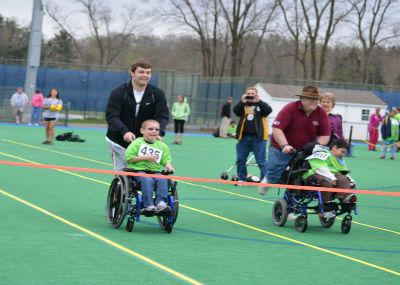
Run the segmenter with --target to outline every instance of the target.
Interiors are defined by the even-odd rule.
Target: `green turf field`
[[[179,217],[170,235],[159,229],[156,218],[142,218],[130,234],[125,229],[125,224],[118,229],[110,228],[105,213],[106,195],[114,175],[7,165],[0,165],[0,246],[1,250],[0,273],[0,284],[218,284],[336,284],[400,284],[400,197],[369,195],[358,195],[358,215],[354,216],[351,232],[346,235],[341,232],[339,218],[330,229],[322,228],[317,216],[308,216],[309,227],[305,233],[296,232],[293,222],[288,221],[284,227],[276,227],[271,220],[273,202],[279,197],[276,189],[270,190],[266,196],[260,196],[254,186],[238,187],[228,184],[179,181],[178,188],[180,199]],[[110,157],[104,130],[72,130],[88,141],[84,143],[57,142],[52,146],[42,145],[45,130],[41,127],[16,126],[1,124],[0,129],[0,160],[111,170]],[[214,138],[205,136],[184,136],[184,145],[173,145],[173,135],[167,135],[164,140],[171,148],[176,175],[185,177],[216,178],[235,162],[235,140]],[[379,159],[380,152],[368,152],[366,146],[356,145],[353,157],[346,160],[359,189],[400,192],[400,153],[396,161]],[[259,176],[258,168],[251,167],[249,171]],[[57,127],[56,135],[69,130]]]

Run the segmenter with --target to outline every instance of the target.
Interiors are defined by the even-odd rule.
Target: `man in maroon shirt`
[[[290,160],[295,149],[299,150],[304,147],[306,143],[315,141],[318,135],[317,143],[324,145],[328,143],[330,135],[330,126],[328,117],[324,109],[317,104],[320,97],[317,87],[311,86],[307,86],[303,88],[302,93],[295,96],[300,96],[300,100],[288,104],[279,112],[272,125],[273,128],[271,137],[271,141],[268,155],[267,172],[267,177],[260,182],[276,184],[282,184],[281,175]],[[259,187],[259,193],[264,195],[269,187]]]

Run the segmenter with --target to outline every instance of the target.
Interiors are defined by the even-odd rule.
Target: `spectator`
[[[171,114],[174,120],[175,140],[172,144],[182,144],[182,142],[184,134],[184,126],[185,122],[190,114],[190,108],[188,104],[187,102],[186,104],[186,99],[183,94],[179,94],[181,95],[178,95],[178,101],[173,104]],[[178,132],[180,132],[180,139],[178,142]]]
[[[289,103],[283,107],[275,119],[272,125],[273,128],[269,150],[267,170],[267,178],[262,180],[263,183],[282,184],[281,176],[288,163],[292,157],[294,150],[303,148],[309,142],[313,142],[317,137],[317,143],[324,145],[328,143],[330,136],[330,125],[328,117],[324,109],[317,104],[320,97],[317,87],[311,86],[305,86],[299,96],[300,100]],[[265,195],[268,187],[259,186],[258,190],[261,195]],[[292,213],[287,219],[292,220],[296,218]]]
[[[53,145],[54,131],[55,126],[59,118],[59,113],[63,107],[63,103],[60,97],[59,92],[56,88],[52,88],[47,97],[44,101],[43,107],[45,110],[43,114],[44,119],[45,123],[45,128],[46,140],[41,144]]]
[[[44,101],[44,97],[40,90],[36,89],[34,93],[35,93],[30,103],[32,106],[32,110],[31,117],[29,125],[33,125],[34,123],[34,121],[36,121],[35,125],[37,126],[39,125],[41,112],[43,105]]]
[[[385,116],[382,121],[381,131],[384,147],[382,147],[382,154],[381,159],[385,159],[386,155],[387,149],[390,146],[391,151],[392,155],[390,159],[394,160],[395,158],[396,147],[396,142],[399,141],[399,121],[395,118],[396,112],[395,110],[390,110],[389,115],[390,116]]]
[[[219,137],[225,138],[229,137],[227,135],[227,130],[231,120],[231,113],[230,109],[232,101],[232,97],[227,97],[227,99],[226,103],[222,106],[221,111],[221,122],[219,130]]]
[[[231,121],[230,125],[227,130],[227,136],[231,138],[234,138],[236,136],[237,126],[235,122],[233,121]]]
[[[380,114],[380,109],[381,108],[377,107],[374,114],[371,114],[369,122],[368,130],[369,132],[369,140],[368,149],[372,151],[376,151],[376,145],[378,141],[379,137],[379,126],[382,120],[382,116]]]
[[[268,137],[268,131],[266,117],[272,112],[272,108],[267,103],[260,100],[257,89],[253,87],[246,88],[246,93],[242,95],[241,101],[237,103],[233,110],[234,112],[239,118],[236,134],[238,141],[236,147],[237,163],[237,172],[239,181],[247,181],[247,174],[246,161],[251,150],[254,154],[255,158],[261,174],[261,178],[265,177],[267,164],[266,159],[266,144]]]
[[[138,137],[142,136],[140,129],[143,122],[149,119],[154,119],[159,122],[160,128],[158,140],[162,141],[162,137],[165,133],[165,129],[169,119],[169,112],[167,102],[163,91],[155,86],[149,84],[152,73],[152,65],[144,59],[137,59],[131,66],[130,74],[131,80],[113,90],[109,98],[105,114],[108,125],[106,140],[108,142],[113,160],[114,170],[119,171],[126,167],[125,152],[129,144]]]
[[[320,104],[322,108],[326,111],[330,123],[331,133],[328,145],[335,140],[338,139],[344,140],[344,138],[342,128],[342,118],[340,114],[335,114],[331,112],[334,107],[335,107],[336,101],[334,95],[331,93],[323,93],[320,98]]]
[[[10,102],[14,112],[16,120],[16,124],[22,123],[23,117],[23,112],[26,105],[28,104],[29,100],[28,96],[23,92],[23,88],[22,87],[18,87],[16,92],[11,96],[11,102]]]

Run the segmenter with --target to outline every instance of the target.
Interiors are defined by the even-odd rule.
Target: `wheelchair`
[[[353,210],[357,216],[358,212],[356,202],[356,195],[352,196],[350,203],[346,203],[333,201],[326,203],[322,203],[322,197],[320,191],[285,189],[284,197],[276,200],[273,206],[272,217],[274,224],[281,227],[285,225],[289,213],[298,214],[295,224],[296,231],[305,232],[308,226],[307,217],[310,215],[317,214],[323,228],[330,228],[334,223],[336,217],[329,218],[322,217],[324,212],[335,211],[337,216],[345,214],[341,224],[341,231],[345,234],[349,233],[351,229],[352,215]],[[282,175],[283,184],[292,185],[300,185],[304,186],[304,181],[301,176],[311,168],[306,158],[312,153],[315,143],[309,143],[304,148],[299,151],[295,151],[293,157],[289,162]],[[310,186],[319,187],[320,185],[314,182]],[[353,184],[351,189],[356,189]],[[348,172],[342,174],[347,174]]]
[[[177,182],[172,180],[168,180],[168,204],[171,209],[169,212],[149,214],[148,212],[143,212],[142,196],[140,192],[142,186],[136,181],[135,181],[133,176],[117,175],[113,180],[110,186],[107,198],[106,213],[109,222],[113,228],[119,228],[127,216],[126,230],[130,233],[133,229],[135,221],[139,222],[141,214],[147,217],[156,216],[161,229],[166,231],[167,233],[171,233],[173,226],[177,219],[179,207],[179,200],[177,188]],[[126,168],[122,171],[131,172],[138,172],[134,169],[130,168]],[[145,173],[154,174],[154,172],[148,171]],[[162,173],[166,175],[170,173]]]

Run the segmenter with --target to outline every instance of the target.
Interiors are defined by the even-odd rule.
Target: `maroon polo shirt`
[[[296,149],[301,149],[306,143],[315,141],[316,136],[330,136],[330,125],[328,117],[324,109],[319,106],[307,117],[300,100],[292,102],[284,106],[282,110],[279,112],[272,125],[272,127],[281,129],[285,135],[289,145],[293,146]],[[271,145],[279,149],[280,149],[280,144],[279,146],[272,135],[271,138]]]

